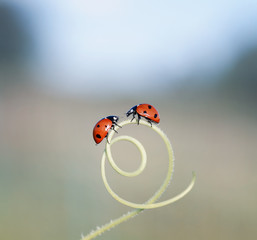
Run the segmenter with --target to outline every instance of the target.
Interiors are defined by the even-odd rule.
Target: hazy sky
[[[37,60],[34,67],[50,86],[65,89],[69,91],[97,91],[101,85],[105,86],[104,91],[116,88],[120,90],[130,91],[134,89],[135,84],[140,88],[146,86],[153,89],[160,86],[165,88],[167,81],[175,81],[194,73],[204,72],[212,74],[229,66],[244,49],[257,43],[257,0],[250,0],[208,1],[204,0],[186,1],[149,1],[132,0],[128,1],[122,0],[39,0],[35,1],[29,0],[18,1],[12,0],[20,6],[28,21],[27,25],[31,30],[35,42]]]

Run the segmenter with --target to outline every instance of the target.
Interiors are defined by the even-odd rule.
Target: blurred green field
[[[96,121],[109,114],[123,115],[132,106],[138,103],[147,101],[156,106],[161,116],[160,126],[172,141],[176,159],[173,181],[161,199],[167,199],[184,190],[190,181],[192,171],[196,171],[197,179],[194,189],[183,199],[170,206],[146,211],[133,219],[104,234],[98,239],[149,239],[204,239],[234,239],[255,239],[257,235],[257,187],[256,161],[257,151],[257,126],[256,117],[246,114],[244,107],[236,107],[227,102],[213,98],[198,98],[194,100],[168,97],[153,99],[117,99],[113,100],[77,99],[47,94],[36,90],[11,88],[1,93],[0,160],[0,239],[7,240],[19,239],[56,240],[80,239],[80,235],[89,233],[93,229],[125,213],[130,209],[116,202],[105,190],[100,173],[100,161],[105,144],[95,145],[92,138],[92,129]],[[133,125],[119,130],[119,135],[128,134],[139,139],[145,147],[148,155],[148,166],[142,175],[130,180],[119,176],[107,166],[107,174],[111,184],[120,195],[136,202],[143,202],[155,192],[163,180],[167,165],[167,157],[164,146],[157,135],[145,127]],[[113,147],[113,154],[120,166],[130,170],[135,169],[139,159],[136,148],[126,143],[119,143]]]

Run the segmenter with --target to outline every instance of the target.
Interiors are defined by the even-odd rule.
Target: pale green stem
[[[110,187],[107,181],[105,171],[105,157],[106,155],[112,167],[121,175],[131,177],[139,175],[145,168],[147,159],[145,150],[142,144],[137,140],[131,137],[127,136],[122,136],[115,138],[112,142],[112,138],[114,134],[114,131],[111,131],[108,138],[110,144],[106,144],[105,152],[103,153],[101,167],[101,171],[104,184],[107,190],[116,200],[125,205],[136,209],[130,212],[129,212],[105,225],[92,232],[85,237],[82,237],[82,240],[89,240],[94,238],[100,235],[104,232],[129,219],[145,209],[149,209],[161,207],[172,203],[182,198],[193,188],[195,181],[195,175],[194,173],[190,184],[183,192],[172,198],[161,202],[155,203],[161,196],[168,186],[171,180],[174,169],[174,156],[171,144],[167,137],[161,129],[154,125],[151,127],[149,123],[142,120],[141,119],[140,124],[143,125],[148,126],[159,134],[163,140],[167,148],[168,152],[169,162],[167,174],[165,179],[163,183],[159,189],[146,203],[142,204],[133,203],[125,200],[117,195]],[[131,142],[136,145],[139,150],[141,154],[141,163],[138,169],[132,172],[123,171],[116,165],[112,157],[111,152],[111,145],[120,140],[123,140]],[[131,122],[129,119],[118,124],[122,127],[129,124],[136,124],[136,122]]]

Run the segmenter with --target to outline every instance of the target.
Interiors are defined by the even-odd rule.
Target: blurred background
[[[125,112],[138,103],[150,103],[158,109],[161,117],[160,126],[172,141],[176,159],[173,181],[161,200],[167,199],[181,192],[189,184],[192,170],[196,171],[197,179],[195,187],[186,197],[170,206],[147,211],[98,238],[101,239],[234,239],[257,239],[257,173],[257,4],[255,0],[201,1],[137,1],[99,0],[49,1],[9,0],[0,2],[0,239],[10,240],[14,239],[61,240],[80,239],[82,232],[85,236],[92,229],[118,217],[130,209],[116,202],[105,190],[100,173],[100,164],[105,142],[96,146],[92,137],[92,130],[96,122],[104,116],[116,114],[125,120]],[[144,202],[157,190],[165,176],[167,165],[167,155],[163,144],[154,132],[143,126],[131,125],[119,130],[119,135],[127,134],[138,138],[145,146],[148,156],[148,164],[143,174],[132,179],[119,176],[107,166],[107,175],[111,185],[122,197],[135,202]],[[128,143],[119,143],[113,146],[113,155],[121,167],[128,170],[136,169],[140,160],[136,147]]]

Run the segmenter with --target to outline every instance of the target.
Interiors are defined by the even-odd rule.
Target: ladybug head
[[[126,113],[127,118],[129,115],[130,115],[135,113],[136,111],[137,105],[133,107]]]
[[[105,117],[110,120],[114,123],[118,123],[116,122],[120,119],[119,118],[118,116],[107,116],[109,117]]]

